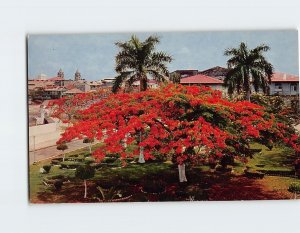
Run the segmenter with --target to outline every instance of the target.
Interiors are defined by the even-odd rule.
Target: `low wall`
[[[29,127],[29,151],[31,151],[51,146],[55,145],[57,140],[60,138],[60,134],[62,133],[60,123],[56,122],[54,123],[49,123],[49,124],[33,126]]]

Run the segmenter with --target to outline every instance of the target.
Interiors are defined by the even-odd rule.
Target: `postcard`
[[[205,201],[265,200],[298,199],[300,195],[300,132],[298,45],[298,32],[294,30],[262,30],[255,31],[143,32],[132,33],[70,34],[31,34],[27,36],[28,143],[29,199],[30,203],[85,203],[128,202]]]

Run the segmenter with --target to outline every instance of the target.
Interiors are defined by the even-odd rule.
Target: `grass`
[[[252,143],[251,148],[256,149],[262,149],[262,152],[255,155],[254,158],[249,160],[247,166],[248,166],[254,169],[264,170],[279,171],[293,171],[293,166],[294,156],[293,152],[289,148],[283,147],[275,147],[271,150],[259,144],[253,144]],[[260,165],[264,165],[261,168]]]
[[[151,162],[147,161],[145,164],[131,163],[127,163],[126,167],[122,167],[119,160],[106,163],[97,168],[95,175],[90,181],[95,187],[103,185],[107,185],[111,187],[116,186],[122,186],[125,191],[129,185],[140,185],[145,176],[153,175],[159,179],[163,179],[169,184],[178,184],[178,174],[177,167],[169,161],[165,162]],[[292,166],[293,156],[292,151],[287,148],[275,147],[271,151],[267,148],[259,144],[252,144],[250,148],[257,149],[262,149],[261,153],[256,153],[253,158],[249,160],[247,164],[235,160],[234,173],[235,179],[231,185],[231,189],[237,185],[242,174],[246,166],[256,170],[287,171],[293,171],[293,164]],[[50,164],[51,160],[47,160],[30,166],[30,199],[34,202],[39,202],[39,194],[56,196],[42,182],[43,178],[49,178],[55,175],[62,175],[70,179],[71,183],[63,187],[64,190],[59,194],[61,198],[56,202],[67,202],[69,197],[69,193],[82,189],[82,181],[76,180],[75,175],[75,169],[62,169],[58,166],[53,166],[48,174],[41,174],[39,170],[43,165]],[[290,184],[294,182],[299,182],[299,179],[287,177],[272,177],[268,176],[263,179],[258,181],[250,181],[245,187],[253,185],[258,185],[271,192],[278,192],[278,198],[273,196],[269,193],[265,194],[260,194],[259,198],[275,198],[279,199],[283,196],[287,196],[289,192],[287,190]],[[220,175],[211,174],[209,166],[196,166],[187,170],[187,177],[191,184],[195,184],[199,182],[209,183],[210,187],[213,187],[215,181],[221,184],[225,184],[230,181],[231,177],[219,177]],[[71,152],[66,153],[66,159],[72,159],[75,161],[66,161],[62,164],[69,165],[76,164],[81,165],[90,162],[94,162],[94,158],[90,157],[89,151],[88,147]],[[92,148],[93,151],[102,144],[96,144]],[[247,184],[248,180],[244,178],[239,181]],[[58,199],[50,199],[49,202],[54,202]],[[260,192],[259,188],[254,192]],[[78,162],[78,159],[83,161]]]

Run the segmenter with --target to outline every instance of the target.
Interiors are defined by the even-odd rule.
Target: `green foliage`
[[[144,92],[147,88],[148,77],[150,77],[158,82],[162,82],[166,80],[169,75],[167,64],[172,61],[172,57],[163,52],[159,52],[155,51],[155,47],[160,41],[158,37],[154,36],[148,37],[145,41],[141,41],[133,34],[129,41],[123,42],[117,42],[116,44],[120,50],[116,57],[116,67],[115,69],[118,74],[113,84],[112,90],[115,94],[121,87],[124,82],[127,91],[131,89],[132,85],[135,81],[140,81],[140,90]]]
[[[52,166],[50,165],[44,165],[43,168],[47,174],[48,173],[49,173],[51,169]]]
[[[295,193],[298,193],[299,195],[300,191],[300,183],[299,183],[293,182],[295,183],[291,183],[288,189],[288,191]]]
[[[64,182],[60,180],[56,180],[53,185],[54,185],[54,187],[56,191],[60,191],[62,187],[63,183]]]
[[[83,180],[89,179],[93,177],[94,177],[95,173],[95,169],[92,167],[88,165],[84,165],[86,166],[80,166],[76,169],[75,176],[76,177]]]
[[[278,96],[268,96],[256,93],[251,96],[251,102],[262,106],[266,108],[267,112],[272,113],[278,113],[283,110],[284,105],[284,101],[282,97]]]
[[[67,143],[62,143],[57,146],[57,150],[62,150],[63,151],[69,148],[68,147],[66,144]]]
[[[260,45],[253,49],[249,49],[243,41],[237,48],[226,49],[224,53],[225,56],[231,56],[227,62],[229,70],[224,81],[225,86],[228,87],[228,93],[232,94],[236,91],[238,94],[245,90],[247,97],[248,101],[250,99],[251,87],[253,86],[256,92],[261,88],[265,94],[268,92],[268,83],[270,82],[273,71],[273,66],[267,60],[262,53],[267,51],[271,48],[266,45]]]

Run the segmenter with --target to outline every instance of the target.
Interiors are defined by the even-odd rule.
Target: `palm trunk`
[[[251,91],[249,89],[246,93],[246,100],[250,102]]]
[[[146,91],[147,89],[147,78],[141,78],[140,81],[140,91]]]
[[[178,164],[179,179],[179,182],[187,182],[187,180],[185,170],[185,165],[184,163],[182,164]]]
[[[87,182],[88,181],[84,180],[85,191],[84,194],[84,198],[87,198]]]

